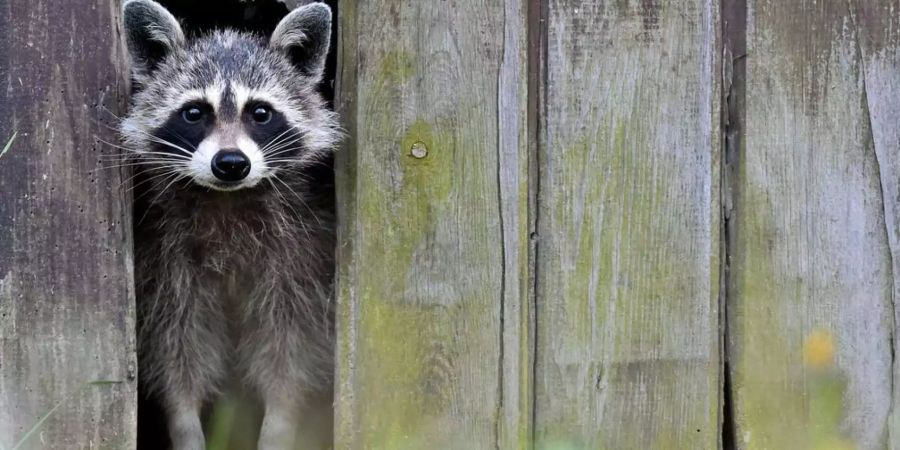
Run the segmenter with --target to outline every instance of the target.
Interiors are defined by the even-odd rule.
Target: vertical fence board
[[[719,168],[719,3],[713,0],[599,1],[550,0],[547,13],[546,72],[541,138],[537,265],[536,448],[633,449],[717,448],[719,438],[720,407],[719,264],[720,245]]]
[[[872,142],[877,160],[885,224],[887,232],[892,292],[886,327],[890,329],[892,365],[892,384],[880,390],[889,389],[892,395],[890,410],[888,448],[900,450],[900,393],[896,388],[900,383],[900,369],[897,364],[895,354],[898,347],[898,311],[895,304],[900,295],[900,204],[900,0],[857,0],[854,23],[860,35],[866,105],[872,133]],[[883,347],[878,348],[883,352],[876,357],[887,360]]]
[[[520,0],[445,2],[391,0],[342,3],[340,109],[350,137],[338,161],[340,220],[338,295],[338,377],[336,399],[336,448],[440,449],[515,448],[527,445],[529,416],[527,304],[528,261],[525,6]]]
[[[886,422],[891,403],[891,342],[894,320],[891,302],[893,280],[883,198],[896,214],[897,109],[897,84],[897,67],[870,66],[872,82],[879,90],[870,92],[869,101],[881,115],[870,122],[866,90],[869,79],[861,68],[861,36],[853,2],[752,0],[748,2],[746,106],[737,173],[729,305],[729,344],[734,392],[737,448],[746,449],[800,448],[886,448]],[[859,14],[897,14],[878,7],[886,2],[865,1]],[[896,224],[890,220],[891,234],[896,235]],[[876,129],[874,147],[871,125]],[[882,193],[882,186],[895,191]],[[892,170],[886,179],[884,169]]]
[[[120,169],[103,169],[97,137],[113,143],[116,139],[110,118],[100,107],[119,110],[124,97],[123,58],[117,33],[119,1],[75,0],[62,3],[37,0],[6,0],[0,6],[0,77],[3,86],[0,95],[0,150],[13,134],[17,136],[0,158],[0,448],[11,448],[47,411],[60,406],[24,448],[47,449],[103,448],[134,448],[135,439],[135,412],[133,302],[130,250],[130,229]],[[101,380],[116,381],[120,384],[85,387],[85,383]]]

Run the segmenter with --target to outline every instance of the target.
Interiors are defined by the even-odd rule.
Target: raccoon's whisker
[[[145,136],[150,140],[157,143],[179,150],[186,155],[191,156],[191,152],[167,140],[163,139],[148,132],[140,129],[133,130]],[[117,128],[98,122],[99,125],[119,133],[121,131]],[[187,144],[192,147],[194,147],[189,143]],[[175,134],[177,137],[177,133],[172,133]]]
[[[116,133],[117,135],[121,133],[121,130],[117,127],[101,122],[95,119],[91,119],[94,124],[112,131]],[[122,120],[118,118],[117,118],[117,120]]]
[[[138,129],[134,131],[146,136],[155,142],[181,150],[190,156],[190,152],[179,146],[143,130]],[[174,131],[167,127],[163,128],[177,137],[194,150],[197,148],[191,144],[191,143]],[[95,120],[94,123],[117,133],[122,131],[118,128],[109,125]],[[116,116],[107,110],[115,118],[121,121],[122,119]],[[98,138],[101,141],[114,146],[115,145]],[[117,148],[123,148],[121,149],[132,150],[123,147],[117,146]]]
[[[285,170],[281,170],[277,171],[273,171],[269,176],[276,177],[280,174],[284,174],[288,175],[290,180],[296,180],[302,183],[309,183],[311,180],[302,173]]]
[[[133,181],[133,180],[142,174],[138,172],[133,174],[129,177],[121,182],[117,187],[117,189],[120,189],[127,184]],[[144,184],[149,181],[156,177],[151,177],[150,179],[142,181],[129,187],[129,188],[125,190],[126,193],[132,191],[137,187]]]
[[[99,159],[118,161],[125,160],[147,160],[156,158],[169,160],[190,161],[191,159],[179,154],[174,154],[162,152],[142,152],[140,153],[135,153],[115,155],[100,155]]]
[[[175,174],[179,174],[182,172],[177,168],[172,168],[172,169],[153,175],[142,181],[130,187],[126,192],[133,190],[138,187],[154,180]],[[141,175],[141,172],[133,175],[128,179],[124,181],[120,184],[119,189],[126,183]]]
[[[281,158],[278,158],[266,159],[266,162],[284,162],[295,163],[303,161],[299,158],[290,158],[285,157]]]
[[[151,200],[150,204],[154,204],[174,183],[178,181],[185,176],[181,174],[177,174],[165,185],[162,190],[161,189],[155,198]],[[162,185],[162,182],[158,183]]]
[[[276,168],[293,168],[295,169],[301,167],[296,163],[298,163],[298,159],[289,159],[286,158],[282,159],[266,160],[266,163],[268,163]],[[276,166],[277,163],[281,166]]]
[[[308,205],[304,199],[298,193],[279,177],[275,174],[273,174],[272,178],[282,183],[290,192],[294,194],[301,204],[303,206],[309,211],[311,215],[316,221],[322,227],[322,223],[318,217],[312,209]]]
[[[276,155],[290,150],[302,148],[302,144],[301,146],[294,145],[298,142],[303,139],[300,137],[290,141],[282,143],[277,146],[267,149],[266,152],[263,152],[264,155],[269,156]]]
[[[172,178],[154,198],[148,203],[152,205],[155,204],[166,191],[176,182],[186,176],[182,174],[175,174]],[[151,208],[147,208],[141,218],[136,224],[141,224],[146,217]],[[165,182],[165,178],[162,182],[158,183],[160,185]]]
[[[184,155],[165,152],[151,151],[146,151],[136,154],[136,158],[140,158],[144,155],[160,156],[175,160],[175,159],[180,160],[184,160],[188,161],[192,159],[192,158]]]
[[[152,155],[144,157],[132,156],[121,158],[98,158],[98,162],[112,164],[130,164],[139,165],[143,163],[149,163],[166,162],[176,164],[187,164],[192,160],[178,157],[170,157],[159,155]]]
[[[109,109],[104,105],[100,103],[99,108],[99,109],[107,113],[113,117],[114,118],[121,121],[122,119],[121,117],[117,115]]]
[[[155,166],[143,167],[135,171],[135,176],[145,175],[149,177],[148,180],[152,180],[160,176],[182,172],[189,166],[182,164],[162,164]]]
[[[275,164],[281,164],[270,168],[273,172],[282,173],[287,173],[301,177],[303,181],[311,181],[307,170],[314,165],[305,165],[295,160],[284,160],[282,161],[266,161]]]
[[[290,157],[294,158],[297,157],[289,154],[293,152],[298,154],[302,151],[304,147],[300,146],[291,146],[293,147],[288,147],[280,149],[279,150],[265,155],[266,158],[268,159],[280,157]]]
[[[188,156],[191,156],[191,152],[186,149],[171,142],[148,133],[146,133],[150,140],[151,140],[162,145],[175,149],[179,150]]]
[[[304,169],[314,167],[333,167],[328,162],[321,159],[315,157],[315,155],[308,157],[305,154],[297,158],[281,160],[272,160],[274,161],[289,162],[293,163],[292,167]]]
[[[154,151],[140,150],[122,146],[118,145],[105,141],[99,138],[98,141],[115,148],[123,150],[130,156],[133,155],[161,155],[168,156],[172,158],[190,159],[188,155],[183,155],[179,153],[170,153]],[[121,155],[101,155],[108,157],[121,157]]]
[[[134,158],[136,162],[149,161],[166,161],[172,163],[181,164],[185,164],[191,161],[191,159],[179,157],[168,157],[164,154],[158,155],[160,156],[155,155],[147,156],[146,157],[142,155]]]
[[[100,161],[109,161],[114,162],[129,161],[137,159],[133,154],[116,154],[114,155],[99,155],[97,159]]]
[[[183,171],[182,168],[178,168],[169,166],[160,165],[159,167],[155,167],[151,169],[137,168],[132,167],[132,171],[130,177],[122,182],[118,187],[120,187],[134,178],[139,176],[146,175],[155,175],[163,171],[169,172],[174,171]],[[117,169],[127,168],[127,166],[122,167],[104,167],[103,169]]]
[[[296,142],[304,137],[305,133],[299,130],[293,129],[289,129],[265,145],[264,148],[265,150],[270,151],[276,148]],[[290,132],[290,134],[286,133]]]
[[[284,206],[285,206],[291,211],[301,230],[306,234],[308,238],[311,238],[308,228],[304,221],[300,219],[301,216],[296,210],[291,203],[281,191],[274,182],[273,179],[280,181],[277,177],[273,176],[273,177],[267,179],[271,185],[274,191],[280,198]],[[284,184],[283,180],[281,184]]]
[[[97,141],[110,146],[116,148],[124,150],[131,152],[138,152],[138,150],[133,148],[122,146],[123,145],[113,143],[100,138],[96,138]]]
[[[153,192],[153,191],[149,189],[145,189],[141,194],[134,198],[135,202],[143,198],[147,195]],[[127,193],[133,191],[137,187],[145,184],[145,183],[150,180],[145,180],[141,182],[134,185],[129,189],[125,191]],[[168,174],[169,176],[173,176],[172,174]]]
[[[294,134],[289,137],[287,137],[288,139],[294,136],[300,132],[292,128],[289,128],[271,140],[263,146],[260,150],[260,152],[264,153],[271,148],[279,144],[281,139],[287,135],[288,133],[295,132]]]
[[[291,147],[286,147],[270,153],[265,155],[267,158],[271,158],[283,155],[288,153],[302,150],[304,148],[301,146],[293,146]]]
[[[133,202],[137,202],[139,200],[143,198],[152,192],[151,190],[147,189],[148,190],[144,190],[141,194],[136,197],[134,197]],[[136,184],[138,185],[132,186],[132,189],[145,183],[147,181],[145,180],[146,181]],[[146,211],[145,214],[146,216]]]
[[[263,147],[264,148],[276,142],[284,136],[294,130],[291,128],[289,128],[284,131],[278,135],[268,141]]]
[[[275,146],[266,148],[260,151],[264,155],[262,156],[268,157],[275,153],[292,144],[291,142],[287,142]]]
[[[98,162],[109,163],[114,163],[129,164],[138,165],[144,163],[155,163],[159,162],[178,163],[186,163],[190,160],[181,160],[173,158],[167,158],[156,156],[153,157],[143,158],[108,159],[99,159]]]
[[[171,160],[158,159],[160,160],[145,160],[132,162],[128,162],[119,164],[106,165],[102,165],[101,168],[106,169],[110,169],[126,167],[133,167],[147,165],[151,166],[158,165],[171,164]]]
[[[195,151],[196,147],[175,131],[168,127],[163,127],[163,129],[169,132]],[[119,121],[124,120],[118,116],[103,105],[99,105],[103,110]],[[97,122],[101,125],[114,131],[118,132],[120,131],[118,128]],[[149,137],[159,139],[158,137],[146,132],[142,130],[135,130]]]
[[[185,138],[175,131],[168,127],[164,127],[163,129],[170,133],[181,141],[193,150],[196,152],[197,148]]]
[[[119,129],[115,127],[102,122],[98,119],[94,118],[91,118],[90,121],[95,125],[103,127],[114,131],[119,132]],[[116,120],[121,120],[117,118],[116,118]]]
[[[304,167],[288,166],[277,167],[273,172],[280,173],[286,173],[296,177],[305,182],[310,181],[311,179],[306,172],[303,171]]]
[[[168,147],[178,150],[186,156],[190,157],[192,153],[186,149],[167,140],[158,137],[146,132],[138,130],[138,132],[144,135],[151,141],[162,145]],[[130,148],[119,146],[114,145],[116,144],[106,143],[120,149],[125,150],[132,153],[141,153],[146,152],[143,150],[139,151]],[[111,127],[109,128],[114,130],[116,129]]]
[[[295,128],[289,128],[277,136],[268,143],[267,143],[265,147],[270,148],[283,142],[290,139],[293,139],[303,134],[302,131]]]

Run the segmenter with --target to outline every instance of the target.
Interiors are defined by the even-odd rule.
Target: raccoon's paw
[[[200,419],[197,414],[182,414],[172,418],[169,424],[173,450],[205,450],[205,439]]]
[[[258,444],[258,450],[291,450],[295,447],[296,429],[296,424],[294,418],[287,414],[267,412],[264,418],[260,432],[260,436]]]

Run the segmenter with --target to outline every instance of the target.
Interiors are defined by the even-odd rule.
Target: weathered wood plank
[[[748,2],[745,117],[738,157],[729,305],[729,348],[734,389],[737,448],[746,449],[802,448],[885,449],[892,393],[891,343],[894,318],[891,303],[893,285],[889,234],[896,236],[896,222],[889,220],[890,233],[886,233],[885,204],[896,214],[897,90],[897,67],[879,67],[877,57],[862,71],[860,26],[856,15],[897,14],[879,6],[889,3],[869,0],[854,2],[752,0]],[[869,78],[878,89],[866,101]],[[878,24],[873,33],[888,31]]]
[[[720,235],[719,168],[720,164],[719,107],[719,1],[712,0],[619,1],[553,0],[549,1],[543,122],[541,129],[537,288],[536,448],[621,449],[713,449],[718,446],[720,413],[719,273]]]
[[[342,3],[340,109],[350,139],[338,161],[340,228],[338,292],[338,378],[336,398],[336,448],[440,449],[525,448],[529,434],[530,372],[528,332],[528,184],[525,5],[522,0],[443,2],[391,0]]]
[[[900,392],[897,388],[900,384],[900,369],[896,360],[896,350],[900,344],[897,327],[900,320],[896,303],[900,296],[900,207],[900,1],[894,0],[866,1],[856,0],[854,23],[860,35],[863,70],[864,93],[878,170],[888,243],[892,293],[887,319],[891,341],[892,370],[891,385],[879,389],[889,388],[892,395],[888,425],[888,449],[900,449]],[[875,356],[879,362],[887,357],[882,353]],[[880,399],[881,408],[888,399]]]
[[[7,0],[0,4],[0,116],[0,138],[4,143],[14,132],[18,136],[0,160],[0,448],[11,448],[54,404],[64,403],[24,448],[47,449],[103,448],[133,448],[135,440],[135,396],[130,221],[119,169],[102,169],[101,153],[112,154],[116,149],[103,150],[96,138],[116,142],[113,125],[103,107],[119,111],[125,94],[123,56],[117,35],[119,1],[74,0],[62,3],[37,0]],[[122,381],[114,385],[83,387],[85,383],[100,380]]]

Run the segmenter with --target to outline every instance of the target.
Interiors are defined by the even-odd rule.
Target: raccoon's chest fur
[[[270,311],[300,312],[293,326],[309,328],[306,332],[330,334],[329,301],[333,271],[333,213],[318,199],[285,203],[286,197],[261,189],[247,192],[219,193],[199,190],[183,191],[157,204],[138,228],[138,279],[143,282],[141,291],[150,310],[144,310],[147,317],[159,317],[161,305],[169,303],[168,310],[182,310],[182,303],[191,302],[194,308],[202,308],[204,320],[217,320],[221,323],[209,325],[226,328],[231,341],[236,343],[266,319]]]
[[[195,283],[214,293],[218,300],[217,305],[226,321],[232,341],[238,341],[241,336],[241,324],[245,321],[242,313],[254,297],[257,283],[267,275],[267,271],[278,265],[278,231],[268,223],[277,220],[269,211],[256,211],[246,205],[237,205],[227,200],[201,203],[185,221],[183,230],[173,229],[167,230],[166,236],[183,234],[185,252],[188,260],[195,268]]]
[[[167,238],[184,241],[184,249],[193,264],[204,273],[221,278],[222,290],[237,294],[245,283],[253,280],[270,264],[270,260],[277,256],[279,239],[294,240],[280,222],[286,211],[272,211],[264,201],[238,201],[221,194],[211,193],[215,197],[185,204],[181,219],[168,225],[164,231]]]

